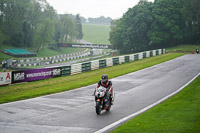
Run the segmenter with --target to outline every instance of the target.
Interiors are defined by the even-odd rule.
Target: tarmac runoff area
[[[154,106],[160,103],[160,102],[177,93],[199,75],[200,71],[200,55],[192,55],[185,55],[181,57],[135,72],[115,78],[111,79],[113,83],[114,91],[116,94],[114,104],[110,112],[105,112],[103,111],[101,115],[96,115],[94,97],[92,96],[96,84],[65,92],[60,93],[26,100],[3,104],[0,105],[0,132],[3,133],[39,133],[61,133],[65,132],[70,133],[91,133],[108,132],[128,120]]]

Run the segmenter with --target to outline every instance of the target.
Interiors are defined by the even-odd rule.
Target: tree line
[[[153,49],[158,48],[164,48],[174,46],[180,44],[200,44],[200,0],[155,0],[154,3],[150,2],[146,0],[141,0],[138,4],[132,8],[129,9],[123,16],[123,17],[117,20],[113,20],[111,23],[111,30],[109,39],[114,48],[119,50],[123,54]]]
[[[92,17],[86,18],[82,16],[80,16],[80,17],[82,24],[97,24],[106,25],[110,25],[110,24],[112,20],[113,19],[109,17],[99,16],[101,17],[91,18]],[[67,14],[73,18],[75,18],[75,15],[71,14]]]
[[[46,0],[1,0],[0,3],[0,44],[10,45],[23,48],[33,48],[37,52],[42,48],[47,45],[51,43],[64,42],[73,42],[83,37],[81,19],[78,13],[74,18],[67,14],[61,15],[57,14],[55,10],[48,4]]]
[[[93,18],[88,18],[88,20],[84,23],[98,24],[110,25],[110,24],[112,20],[112,18],[108,17],[107,18],[103,16],[99,16],[101,17]]]

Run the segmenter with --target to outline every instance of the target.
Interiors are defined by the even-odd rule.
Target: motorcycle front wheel
[[[96,111],[97,115],[100,115],[101,111],[101,102],[99,101],[97,102],[96,103]]]

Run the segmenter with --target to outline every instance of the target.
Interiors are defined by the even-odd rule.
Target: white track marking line
[[[176,94],[181,91],[181,90],[187,86],[193,81],[200,75],[200,73],[198,73],[198,74],[183,86],[174,92],[170,94],[156,102],[142,109],[137,112],[127,116],[107,126],[95,132],[96,133],[102,133],[118,125],[123,122],[127,121],[127,120],[136,116],[144,112],[157,105],[164,101],[170,97]]]

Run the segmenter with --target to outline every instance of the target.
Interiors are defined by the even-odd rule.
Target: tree
[[[23,46],[23,33],[22,28],[23,22],[25,18],[25,14],[28,8],[28,4],[29,2],[25,0],[18,1],[16,0],[2,0],[1,3],[1,7],[0,12],[1,18],[0,22],[2,27],[0,27],[4,35],[8,35],[7,36],[5,41],[9,44],[17,46]]]
[[[30,47],[32,43],[31,28],[31,24],[29,22],[25,21],[23,23],[22,30],[23,34],[23,38],[24,42],[23,41],[24,47],[24,48],[29,47]]]
[[[121,54],[122,53],[129,53],[133,52],[153,49],[158,48],[164,48],[177,45],[183,43],[187,43],[196,44],[200,43],[200,7],[199,9],[200,4],[200,0],[157,0],[153,3],[151,3],[146,0],[141,0],[137,5],[130,9],[124,14],[122,18],[116,21],[112,21],[111,26],[110,41],[114,48],[119,50]]]
[[[118,20],[112,20],[111,23],[111,30],[109,34],[109,40],[113,47],[113,49],[117,49],[120,50],[124,49],[122,44],[121,33],[123,29],[122,20],[120,19]]]
[[[71,17],[69,17],[66,13],[65,15],[61,15],[60,18],[59,22],[60,24],[61,31],[56,33],[58,34],[57,35],[59,34],[60,38],[59,41],[62,42],[72,42],[76,37],[76,27],[75,23]]]
[[[69,14],[60,15],[56,13],[56,11],[50,6],[46,0],[0,0],[0,44],[5,43],[3,44],[15,46],[21,48],[31,48],[37,51],[51,43],[60,42],[73,42],[77,39],[81,39],[83,37],[81,20],[85,23],[86,19],[77,15],[76,16]],[[99,17],[98,20],[101,21],[109,20],[110,18]]]
[[[184,32],[184,23],[183,18],[181,13],[182,5],[182,0],[157,0],[154,4],[154,6],[152,10],[152,14],[153,18],[154,19],[152,24],[151,29],[148,33],[151,43],[151,47],[153,48],[157,48],[173,46],[178,44],[181,43],[184,36],[183,34]]]
[[[77,34],[76,37],[78,39],[82,39],[83,38],[82,27],[81,19],[79,15],[80,14],[77,14],[75,19],[76,27]]]
[[[53,36],[54,32],[54,23],[48,18],[47,18],[43,20],[38,27],[36,31],[36,35],[35,33],[34,37],[36,52],[37,52],[43,47],[52,41]]]
[[[152,17],[151,13],[152,3],[145,1],[140,1],[137,6],[134,7],[130,9],[124,14],[122,18],[116,21],[116,23],[111,23],[110,41],[112,45],[116,48],[120,50],[120,53],[130,53],[143,50],[146,50],[149,44],[149,39],[147,35],[147,33],[150,29],[150,28],[152,21]]]
[[[88,22],[94,24],[103,24],[110,25],[110,24],[112,20],[110,17],[105,18],[104,16],[101,16],[97,18],[88,18]]]
[[[188,32],[185,32],[185,37],[184,41],[187,43],[198,44],[200,43],[200,7],[199,9],[200,5],[200,1],[198,0],[184,0],[184,2],[183,6],[184,6],[182,10],[182,13],[184,17],[186,30]]]
[[[5,37],[1,31],[0,32],[0,45],[2,45],[6,38]]]

